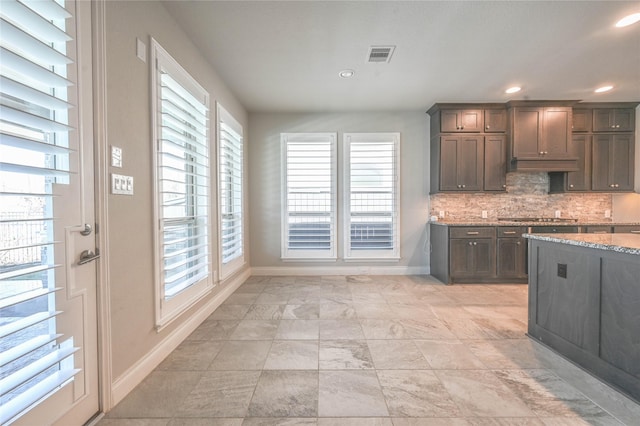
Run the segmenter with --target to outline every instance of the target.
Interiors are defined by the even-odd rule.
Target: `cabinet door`
[[[484,141],[484,191],[506,191],[506,135],[487,135]]]
[[[594,109],[593,114],[593,132],[632,132],[635,128],[635,110],[630,108],[620,108],[618,109],[608,108],[602,109]]]
[[[484,111],[484,128],[486,133],[493,132],[505,132],[507,125],[507,117],[506,110],[502,109],[490,109]]]
[[[577,134],[572,137],[572,143],[571,152],[572,156],[577,157],[579,170],[575,172],[568,172],[566,188],[569,191],[589,191],[591,188],[591,135]]]
[[[622,135],[594,135],[592,151],[592,186],[593,190],[606,191],[632,191],[634,182],[634,138],[632,134]]]
[[[472,239],[450,239],[450,251],[449,255],[450,263],[450,274],[452,278],[459,278],[472,277],[475,275],[474,266],[474,248]]]
[[[473,241],[474,269],[476,276],[481,277],[490,277],[495,275],[495,258],[496,248],[494,239],[477,239]]]
[[[526,276],[526,243],[523,238],[499,238],[497,241],[497,275],[501,278],[521,278]]]
[[[627,233],[640,234],[640,225],[617,225],[619,226],[614,226],[613,231],[615,233]]]
[[[440,191],[448,191],[459,190],[457,181],[458,145],[459,137],[455,136],[444,136],[440,138],[440,162],[439,166],[440,170]]]
[[[460,138],[457,147],[457,184],[461,190],[472,191],[481,191],[483,187],[484,157],[484,137],[480,136],[465,136]]]
[[[634,187],[634,171],[633,167],[634,163],[634,137],[631,133],[624,135],[614,135],[610,151],[611,155],[610,173],[612,182],[615,186],[615,191],[633,191]]]
[[[461,127],[460,131],[469,132],[481,132],[483,129],[483,110],[460,110],[460,119]]]
[[[571,131],[571,108],[567,107],[544,107],[543,130],[542,141],[541,145],[543,154],[545,158],[561,158],[568,157],[570,153]]]
[[[587,132],[591,131],[592,119],[592,109],[573,109],[572,114],[572,132]]]
[[[461,122],[460,121],[460,110],[440,110],[440,132],[444,133],[451,132],[456,132],[460,131]]]
[[[542,120],[543,112],[541,108],[514,108],[513,115],[512,156],[515,158],[534,158],[539,157],[539,141],[542,135]]]

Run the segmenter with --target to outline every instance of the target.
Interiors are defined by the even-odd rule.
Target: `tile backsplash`
[[[431,194],[430,199],[430,216],[438,216],[440,211],[445,211],[445,219],[452,220],[478,219],[482,217],[482,211],[486,211],[488,219],[495,219],[505,217],[554,217],[556,211],[560,211],[562,217],[578,219],[584,221],[606,221],[605,211],[612,211],[612,195],[608,193],[582,193],[548,194],[549,182],[548,173],[507,173],[507,193],[447,193]]]

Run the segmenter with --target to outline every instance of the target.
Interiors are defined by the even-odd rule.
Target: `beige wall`
[[[155,330],[154,303],[152,175],[150,116],[150,65],[136,58],[136,37],[145,42],[148,56],[150,51],[150,37],[154,38],[210,93],[211,125],[215,124],[215,102],[219,101],[247,129],[247,114],[217,75],[215,71],[192,44],[159,2],[108,2],[106,3],[107,107],[107,144],[122,147],[124,165],[122,169],[108,167],[109,172],[134,176],[134,196],[108,195],[108,222],[109,242],[108,253],[110,301],[111,305],[112,376],[115,381],[165,339],[199,307],[211,297],[207,298],[160,332]],[[212,131],[212,187],[215,188],[215,131]],[[217,260],[217,248],[214,246],[213,261]],[[224,286],[220,285],[214,290],[214,294]],[[217,241],[216,229],[212,241]]]
[[[343,113],[287,114],[256,113],[250,115],[249,171],[251,252],[252,268],[280,272],[293,268],[309,268],[326,267],[327,274],[342,268],[358,267],[361,272],[371,271],[377,267],[399,272],[405,271],[418,272],[428,264],[427,256],[424,252],[428,194],[424,183],[425,151],[428,132],[428,116],[423,112],[388,112],[384,113]],[[281,158],[280,135],[284,132],[338,132],[338,155],[340,159],[342,134],[346,132],[401,132],[401,260],[397,262],[315,262],[284,262],[280,260],[281,226]],[[342,239],[341,216],[339,207],[339,228],[338,242]],[[339,186],[342,173],[339,169]],[[337,256],[343,255],[340,248]]]

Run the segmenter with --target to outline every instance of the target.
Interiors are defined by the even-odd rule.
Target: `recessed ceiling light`
[[[595,90],[595,93],[601,93],[609,91],[614,88],[612,87],[614,86],[606,85],[608,86],[603,86]]]
[[[505,93],[511,94],[519,92],[521,89],[521,87],[515,86],[513,87],[511,87],[506,90]]]
[[[355,73],[354,70],[347,69],[339,72],[339,76],[343,78],[349,78],[353,77]]]
[[[625,27],[633,24],[639,21],[640,21],[640,13],[635,13],[624,17],[615,24],[616,27]]]

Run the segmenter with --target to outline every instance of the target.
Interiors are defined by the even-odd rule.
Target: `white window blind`
[[[156,140],[155,144],[156,200],[157,231],[156,236],[158,276],[157,323],[161,326],[181,312],[210,288],[209,232],[209,179],[208,93],[182,69],[182,67],[153,40],[155,127]]]
[[[282,135],[283,161],[283,201],[286,211],[283,215],[282,258],[318,259],[335,259],[336,255],[335,245],[336,195],[336,135],[332,133],[308,133],[302,134],[291,133]]]
[[[77,350],[72,339],[57,332],[56,317],[62,312],[56,311],[56,273],[63,259],[54,258],[54,248],[61,244],[62,238],[54,233],[55,216],[53,210],[54,184],[68,184],[70,171],[70,136],[69,111],[72,107],[68,88],[74,84],[67,72],[74,63],[73,52],[67,52],[67,45],[72,39],[66,28],[72,28],[73,15],[54,0],[32,1],[1,0],[0,8],[0,319],[0,424],[10,423],[35,404],[73,379],[79,370],[74,367],[73,355]]]
[[[242,127],[222,106],[218,105],[219,139],[219,200],[220,222],[220,272],[221,278],[227,277],[244,264],[243,228],[244,224],[243,205],[243,134]]]
[[[344,193],[345,217],[345,258],[357,259],[364,258],[399,258],[398,230],[399,182],[398,175],[399,147],[400,135],[396,133],[346,133],[344,137],[344,144],[345,189]]]

